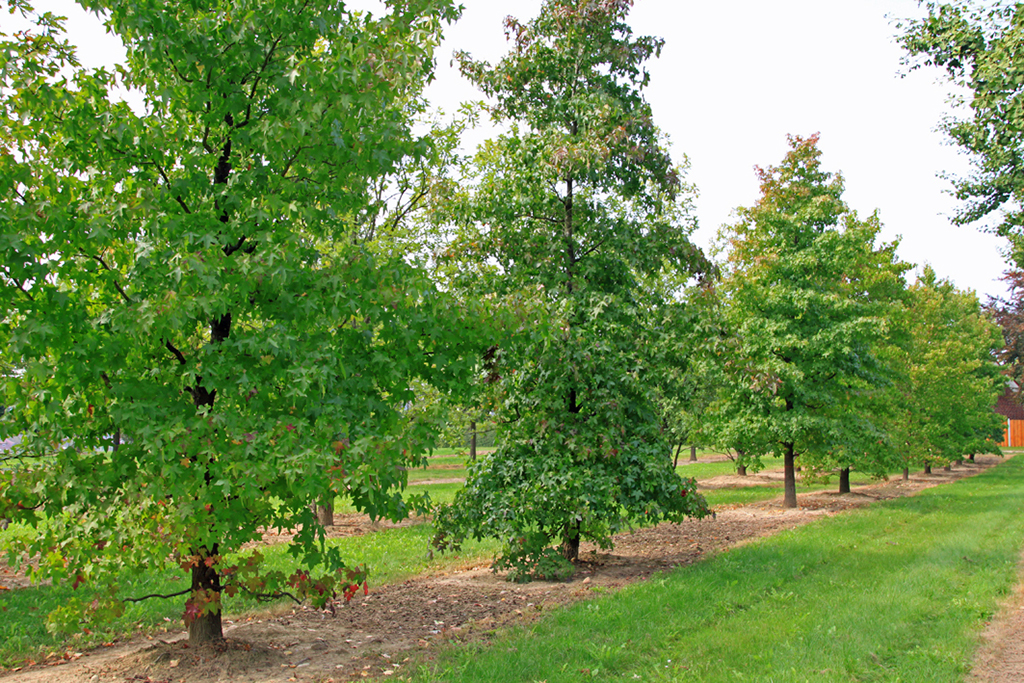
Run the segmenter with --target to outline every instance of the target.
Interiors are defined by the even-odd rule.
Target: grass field
[[[977,633],[1015,584],[1024,526],[1024,458],[1016,458],[975,477],[821,521],[750,544],[625,589],[616,594],[581,602],[480,646],[450,648],[414,678],[418,681],[545,681],[549,683],[600,680],[609,681],[796,682],[813,681],[963,681],[977,643]]]
[[[30,588],[0,592],[0,666],[7,666],[68,646],[81,649],[128,636],[137,631],[179,627],[182,607],[179,600],[152,600],[129,605],[121,618],[103,627],[93,626],[69,644],[55,638],[46,632],[44,616],[56,607],[83,596],[66,586],[37,586]],[[424,572],[442,571],[446,568],[492,556],[497,549],[497,543],[467,543],[458,555],[428,556],[428,541],[432,531],[431,525],[419,525],[360,536],[334,539],[329,542],[340,547],[344,555],[371,568],[371,584],[378,585],[401,581]],[[466,456],[441,452],[430,459],[428,468],[411,471],[411,492],[428,492],[434,502],[449,502],[461,487],[461,483],[420,485],[415,482],[465,476]],[[183,577],[176,573],[145,572],[137,575],[124,574],[119,579],[123,595],[175,592],[187,587]],[[776,497],[782,492],[780,483],[770,485],[710,490],[705,495],[712,506],[740,505]],[[727,461],[684,463],[677,468],[682,476],[695,476],[699,479],[734,473],[734,463]],[[294,567],[294,560],[280,546],[269,548],[265,553],[270,567],[290,572]],[[268,605],[243,598],[234,598],[228,604],[229,616],[266,609]],[[9,530],[0,533],[0,554],[6,541],[26,531],[13,524]],[[338,513],[352,512],[350,508],[339,505]],[[854,476],[854,485],[867,482]],[[802,493],[813,489],[801,486]],[[823,483],[812,488],[826,488]]]

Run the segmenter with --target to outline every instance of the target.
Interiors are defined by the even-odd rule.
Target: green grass
[[[428,460],[428,466],[424,468],[416,468],[408,470],[408,478],[410,484],[426,480],[437,479],[460,478],[464,479],[467,475],[467,467],[468,457],[456,456],[446,456],[444,457],[433,457]]]
[[[449,503],[453,501],[456,493],[463,488],[463,483],[454,482],[452,483],[423,485],[423,487],[412,482],[408,490],[410,494],[420,493],[424,491],[428,492],[433,503]]]
[[[55,639],[46,632],[44,618],[53,609],[80,595],[68,587],[38,586],[25,589],[0,592],[0,666],[10,666],[29,657],[37,658],[49,651],[72,647],[78,649],[129,636],[140,630],[153,630],[161,627],[180,628],[182,608],[181,598],[170,600],[152,600],[130,605],[121,618],[89,634],[84,634],[69,642]],[[491,556],[497,549],[497,543],[467,543],[459,555],[427,557],[427,542],[432,531],[428,524],[330,541],[342,548],[343,556],[357,563],[366,562],[371,568],[371,586],[401,581],[423,572],[439,571],[454,565]],[[136,576],[126,574],[119,578],[123,596],[175,592],[187,587],[183,577],[175,572],[149,572]],[[774,485],[707,491],[705,495],[712,506],[746,504],[780,496],[781,483]],[[468,458],[464,455],[442,454],[432,458],[421,480],[452,477],[452,466],[461,467]],[[732,461],[680,465],[679,470],[685,476],[709,477],[733,472]],[[413,478],[409,493],[428,492],[434,502],[451,502],[462,483],[420,485]],[[282,545],[264,550],[269,568],[291,572],[296,566]],[[248,598],[236,597],[227,603],[228,612],[238,614],[267,607]],[[18,525],[13,525],[5,532],[0,532],[0,555],[11,540],[30,533]],[[833,483],[798,487],[798,493],[834,487]],[[353,512],[350,507],[339,504],[338,513]],[[853,485],[868,481],[854,474]]]
[[[122,617],[102,626],[90,625],[91,633],[83,633],[68,641],[51,636],[45,629],[45,615],[74,599],[87,597],[83,590],[75,591],[68,586],[45,585],[0,592],[0,667],[11,667],[29,658],[38,659],[51,651],[62,651],[68,647],[80,649],[127,637],[141,630],[153,631],[162,628],[181,628],[184,597],[167,600],[156,599],[128,604]],[[459,553],[436,554],[431,558],[428,553],[429,541],[434,529],[429,523],[363,535],[332,539],[328,542],[340,548],[343,556],[355,563],[365,563],[370,569],[370,587],[403,581],[423,573],[435,572],[492,556],[499,546],[494,541],[476,542],[468,539]],[[187,588],[188,584],[181,572],[171,571],[160,572],[148,571],[137,575],[125,573],[119,577],[120,594],[126,596],[173,593]],[[286,545],[276,545],[262,549],[268,570],[279,569],[289,574],[297,568],[296,560],[286,552]],[[228,615],[267,609],[269,605],[240,594],[225,603]],[[426,486],[413,486],[409,492],[428,491],[435,502],[450,501],[462,484],[442,484]],[[28,538],[29,529],[13,523],[7,531],[0,532],[0,557],[14,538]]]
[[[67,642],[49,635],[45,627],[45,615],[72,599],[86,597],[81,589],[77,592],[66,586],[43,585],[0,593],[0,667],[10,667],[30,658],[38,658],[50,651],[63,651],[64,647],[84,648],[127,637],[140,630],[155,630],[164,627],[180,629],[184,597],[165,600],[156,599],[128,605],[123,616],[101,627],[91,625],[92,633],[82,634]],[[370,587],[400,582],[417,575],[441,571],[492,556],[497,548],[496,542],[465,541],[461,552],[430,556],[428,550],[433,528],[426,523],[359,536],[331,539],[330,544],[340,548],[344,557],[367,564],[371,571]],[[127,596],[173,593],[188,587],[187,581],[180,572],[150,572],[137,576],[123,575],[120,582],[121,594]],[[279,569],[289,574],[298,567],[283,545],[264,547],[263,552],[268,570]],[[225,602],[228,616],[267,609],[269,605],[241,594]]]
[[[432,451],[430,458],[457,456],[468,460],[469,448],[437,448]],[[489,453],[496,449],[492,447],[485,448],[477,448],[478,455]]]
[[[710,462],[681,462],[676,468],[676,472],[681,476],[687,478],[705,479],[717,476],[736,474],[736,463],[730,459]],[[767,467],[764,469],[776,469],[778,468]]]
[[[711,507],[745,505],[775,498],[781,496],[783,492],[781,486],[753,486],[749,487],[720,489],[702,491],[701,492]]]
[[[970,665],[979,630],[1014,584],[1024,526],[1024,459],[1015,459],[974,477],[822,521],[727,551],[709,560],[602,597],[572,605],[530,625],[499,636],[486,646],[454,647],[436,654],[430,670],[422,669],[416,681],[540,681],[555,682],[602,681],[802,682],[807,681],[962,681]]]

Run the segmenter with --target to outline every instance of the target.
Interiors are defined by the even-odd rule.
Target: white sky
[[[667,40],[661,58],[648,65],[653,78],[647,92],[657,124],[670,136],[674,156],[688,155],[691,165],[689,180],[698,187],[696,243],[706,247],[735,207],[754,203],[759,193],[753,167],[779,164],[787,150],[786,135],[820,133],[825,167],[845,176],[847,203],[863,215],[879,209],[886,241],[902,236],[899,256],[919,266],[929,262],[941,276],[983,295],[1000,295],[1006,290],[998,280],[1006,265],[1000,253],[1004,241],[972,228],[954,228],[948,219],[957,206],[939,172],[962,174],[968,170],[967,160],[935,128],[951,110],[946,101],[949,89],[935,69],[905,74],[893,20],[921,13],[915,0],[721,0],[717,2],[638,0],[629,19],[635,33],[660,36]],[[498,60],[507,48],[501,24],[505,14],[528,20],[537,13],[541,0],[461,0],[466,7],[462,19],[448,30],[438,58],[438,77],[427,93],[434,103],[451,113],[461,101],[480,98],[449,63],[453,49],[465,49],[478,59]],[[37,0],[37,5],[71,17],[68,26],[86,64],[108,64],[119,58],[119,45],[105,37],[96,20],[83,14],[70,0]],[[353,0],[353,6],[372,7],[376,0]]]

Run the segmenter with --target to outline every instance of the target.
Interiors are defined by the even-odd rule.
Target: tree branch
[[[155,167],[168,188],[172,185],[169,178],[160,164],[152,160],[151,164]],[[187,214],[191,215],[191,211],[183,200],[180,195],[176,195],[175,199],[185,212]]]
[[[166,341],[165,344],[166,348],[176,357],[181,365],[186,364],[186,360],[181,351],[176,348],[170,341]]]
[[[165,55],[167,58],[167,60],[175,74],[182,80],[187,83],[193,84],[194,80],[186,77],[181,73],[174,62],[171,58],[169,51],[165,50]]]
[[[604,245],[608,238],[600,240],[588,249],[584,250],[580,256],[580,260],[581,259],[585,258],[594,252],[599,249]]]
[[[305,149],[310,148],[307,146],[301,146],[296,149],[294,154],[286,163],[284,168],[281,173],[281,178],[286,178],[289,171],[291,167],[301,152]]]
[[[243,586],[235,584],[231,584],[235,587],[259,600],[270,600],[284,597],[288,597],[296,603],[301,605],[303,602],[290,593],[285,591],[280,591],[273,593],[258,593],[250,590]]]
[[[245,126],[249,123],[251,116],[251,104],[255,97],[257,88],[261,81],[263,74],[267,69],[271,60],[284,36],[282,35],[275,39],[268,50],[261,65],[257,71],[248,95],[249,104],[247,108],[245,119],[236,128],[241,128]],[[297,9],[298,13],[304,11],[305,5]],[[244,78],[242,83],[244,86]]]
[[[226,245],[223,249],[225,256],[229,256],[240,249],[246,240],[247,238],[244,234],[235,245]]]
[[[154,598],[168,599],[192,593],[192,588],[190,588],[171,594],[150,594],[136,598],[125,598],[121,601],[135,603]]]
[[[391,221],[392,230],[396,230],[400,224],[416,207],[423,198],[427,195],[428,191],[426,188],[421,188],[414,196],[410,198],[405,207],[396,213]]]
[[[29,291],[24,288],[23,282],[18,280],[14,278],[10,278],[16,285],[19,290],[32,302],[36,302],[34,298]]]
[[[207,153],[213,153],[214,151],[208,142],[210,130],[209,126],[205,126],[203,137],[201,141],[201,145]],[[207,112],[209,109],[209,105],[207,105]]]
[[[116,277],[113,282],[115,287],[125,302],[130,304],[134,303],[121,286]],[[94,255],[90,257],[97,261],[106,271],[117,273],[98,255]],[[83,251],[79,251],[83,255],[88,256]]]

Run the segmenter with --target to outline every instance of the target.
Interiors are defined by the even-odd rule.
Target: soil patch
[[[783,510],[780,499],[716,510],[716,517],[648,528],[617,536],[614,551],[601,551],[585,543],[581,549],[580,570],[571,582],[511,584],[489,571],[489,563],[470,565],[446,574],[419,577],[400,584],[379,587],[347,604],[337,603],[333,612],[299,608],[277,616],[227,623],[225,643],[216,647],[188,648],[183,632],[156,639],[149,637],[89,652],[71,661],[50,662],[0,674],[2,683],[85,682],[211,683],[232,680],[265,683],[280,681],[347,681],[398,674],[413,661],[430,658],[431,649],[446,639],[472,640],[485,637],[498,626],[534,616],[563,604],[627,585],[676,566],[690,564],[722,549],[882,499],[914,494],[924,488],[971,475],[999,462],[998,456],[979,456],[976,462],[927,475],[914,474],[908,482],[897,480],[858,488],[851,494],[820,492],[798,495],[799,509]],[[389,524],[373,525],[355,515],[339,515],[331,536],[370,533]],[[273,532],[265,535],[265,543],[284,542],[290,534]]]

